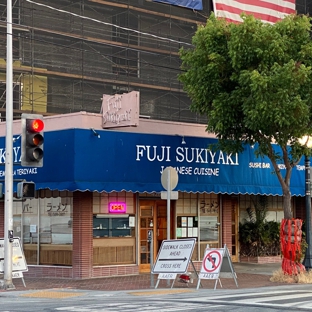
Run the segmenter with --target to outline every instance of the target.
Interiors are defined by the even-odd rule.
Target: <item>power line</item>
[[[138,60],[137,58],[132,58],[128,57],[128,58],[120,56],[115,56],[111,54],[109,54],[103,53],[99,51],[97,52],[95,51],[91,52],[88,50],[81,48],[75,47],[71,47],[57,43],[51,43],[50,41],[36,38],[34,39],[29,38],[28,36],[23,34],[18,34],[18,38],[33,40],[32,41],[59,47],[79,52],[83,52],[92,54],[96,55],[97,54],[106,57],[115,57],[122,60],[127,61],[135,61],[141,64],[148,65],[158,68],[162,68],[170,70],[181,71],[181,69],[172,67],[165,66],[148,62]],[[133,49],[128,47],[124,47],[116,46],[112,44],[102,43],[98,43],[96,44],[111,46],[119,48],[122,50],[128,50],[137,52],[141,53],[152,54],[156,56],[159,56],[164,54],[145,51],[140,50],[136,49]],[[81,41],[83,42],[88,41],[83,38],[78,38],[77,41]],[[0,34],[6,35],[6,32],[0,30]],[[114,63],[113,60],[112,63]]]

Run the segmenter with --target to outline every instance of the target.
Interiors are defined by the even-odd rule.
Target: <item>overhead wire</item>
[[[55,8],[51,6],[35,2],[36,1],[29,0],[25,0],[25,1],[36,5],[45,7],[59,12],[77,17],[88,20],[108,26],[110,26],[127,31],[155,38],[159,40],[167,41],[192,46],[192,44],[190,43],[184,42],[177,40],[172,39],[141,31],[134,29],[117,25],[115,24],[102,21],[92,18],[84,16],[71,12]]]
[[[32,38],[32,41],[37,42],[39,42],[45,44],[51,44],[51,45],[79,52],[91,53],[92,56],[92,52],[88,50],[76,47],[71,47],[54,42],[52,43],[46,40],[41,39],[37,38]],[[122,47],[111,44],[105,43],[96,43],[98,44],[116,47],[121,49],[122,50],[129,50],[142,53],[151,54],[158,56],[162,55],[164,54],[152,52],[139,50],[130,48],[128,47]],[[182,71],[178,68],[170,67],[158,64],[157,64],[146,62],[139,61],[140,64],[143,64],[166,69],[171,70]],[[127,58],[120,56],[114,56],[117,58],[126,61],[138,61],[138,59],[136,58]],[[100,52],[101,51],[97,52],[94,51],[93,53],[102,55],[106,57],[113,57],[113,55],[111,54],[107,54]],[[17,37],[24,39],[29,39],[28,36],[20,33]],[[83,38],[76,38],[77,42],[83,41],[87,41]],[[7,33],[3,31],[0,30],[0,34],[6,35]],[[13,36],[14,38],[14,33]]]

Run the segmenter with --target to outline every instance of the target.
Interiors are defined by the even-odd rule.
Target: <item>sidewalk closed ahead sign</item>
[[[194,248],[196,242],[196,238],[190,239],[164,240],[161,246],[154,266],[152,270],[152,274],[167,273],[183,273],[187,272],[188,267]]]

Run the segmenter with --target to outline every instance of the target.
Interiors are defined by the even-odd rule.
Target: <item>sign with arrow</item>
[[[152,274],[167,273],[186,273],[188,268],[189,263],[193,252],[196,241],[195,237],[188,239],[166,240],[165,239],[162,243],[159,251],[157,257],[156,261],[152,270]]]

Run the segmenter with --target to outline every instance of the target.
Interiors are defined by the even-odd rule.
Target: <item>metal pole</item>
[[[310,185],[311,187],[310,166],[310,161],[309,157],[305,156],[305,195],[306,217],[306,241],[308,246],[307,247],[303,264],[305,267],[307,271],[311,269],[312,269],[312,247],[311,216],[311,192]]]
[[[5,169],[5,193],[4,236],[4,278],[3,289],[15,289],[12,280],[12,242],[9,241],[9,231],[13,231],[13,158],[13,124],[12,126],[13,118],[13,68],[12,45],[12,0],[7,0],[7,45],[6,68],[6,146]]]
[[[170,170],[168,170],[167,185],[167,240],[170,240],[170,204],[171,186],[171,174]]]
[[[153,231],[154,230],[149,230],[151,231],[150,242],[150,258],[151,274],[151,287],[154,288],[154,274],[152,273],[152,269],[154,265],[154,255],[153,250],[154,246]]]

